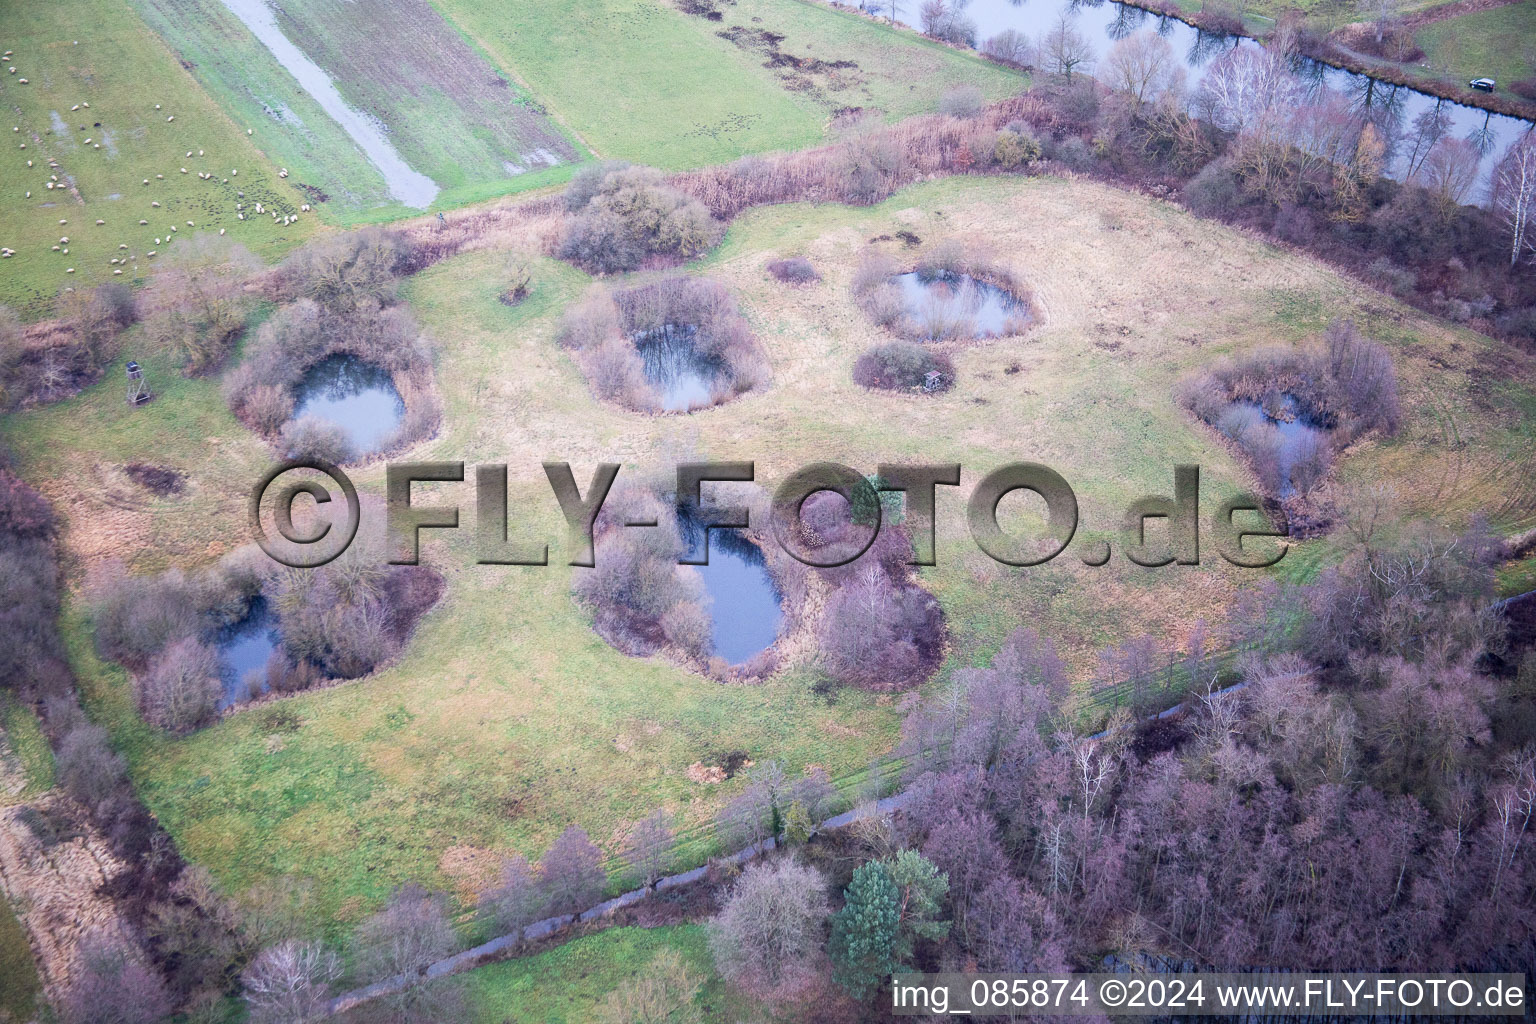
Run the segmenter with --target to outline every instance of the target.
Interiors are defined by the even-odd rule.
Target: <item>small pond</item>
[[[294,389],[294,419],[312,415],[340,426],[345,430],[355,454],[361,456],[378,452],[395,432],[406,409],[389,373],[381,367],[348,355],[332,355],[309,368]]]
[[[683,411],[710,404],[717,380],[723,368],[719,360],[700,354],[695,343],[698,328],[693,325],[668,325],[635,335],[633,341],[643,363],[645,377],[657,393],[665,411]]]
[[[1323,444],[1327,442],[1329,432],[1303,416],[1296,400],[1292,395],[1283,395],[1279,407],[1268,410],[1261,403],[1246,401],[1232,402],[1232,409],[1246,411],[1255,423],[1263,422],[1275,427],[1279,440],[1276,463],[1280,482],[1280,497],[1288,497],[1296,491],[1291,481],[1291,472],[1300,457],[1314,449],[1314,443]]]
[[[218,706],[222,710],[253,695],[247,685],[247,676],[258,672],[261,677],[257,693],[266,690],[265,670],[269,659],[281,642],[277,621],[264,598],[258,596],[252,601],[245,618],[218,631],[213,639],[220,663],[221,695]]]
[[[1016,332],[1020,322],[1028,318],[1028,306],[1003,289],[968,275],[946,273],[926,276],[915,271],[896,276],[893,281],[901,290],[905,310],[927,340],[940,340],[950,337],[994,338]]]
[[[709,564],[693,567],[700,575],[710,599],[707,609],[713,625],[713,653],[735,666],[744,663],[775,643],[783,617],[782,599],[767,569],[761,548],[730,530],[714,530],[709,533]],[[690,517],[682,516],[679,523],[690,553],[698,553],[704,541],[704,530]]]

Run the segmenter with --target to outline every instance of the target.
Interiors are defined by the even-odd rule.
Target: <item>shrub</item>
[[[1525,99],[1530,100],[1536,100],[1536,77],[1529,77],[1515,81],[1510,84],[1510,90]]]
[[[337,423],[312,415],[307,415],[282,425],[279,445],[285,457],[292,459],[319,459],[339,464],[350,460],[356,454],[345,429]]]
[[[69,983],[63,994],[62,1007],[66,1024],[151,1024],[164,1018],[172,1009],[172,1002],[160,977],[133,954],[129,947],[112,943],[99,936],[90,936],[83,945],[78,964],[69,976]]]
[[[410,247],[399,233],[380,228],[367,229],[327,235],[301,248],[283,264],[282,276],[294,294],[312,300],[327,313],[342,318],[357,311],[381,308],[393,300],[399,279],[409,268],[411,261]]]
[[[245,394],[240,417],[253,428],[264,434],[278,433],[291,416],[294,408],[294,400],[289,390],[281,385],[259,384],[250,388]]]
[[[863,387],[896,390],[927,389],[927,374],[934,371],[941,374],[940,384],[932,390],[944,391],[954,383],[954,368],[948,357],[922,345],[904,341],[893,341],[878,345],[865,351],[855,363],[853,374],[854,381]]]
[[[1006,170],[1016,170],[1040,159],[1042,155],[1042,147],[1037,137],[1025,127],[1021,126],[1017,129],[1011,128],[999,132],[993,147],[992,157],[997,165]]]
[[[1185,187],[1185,199],[1191,210],[1202,215],[1222,219],[1230,218],[1238,213],[1246,203],[1240,177],[1232,165],[1227,160],[1218,160],[1206,165]]]
[[[155,725],[174,732],[187,732],[206,724],[215,717],[221,692],[218,657],[211,647],[193,638],[186,638],[173,643],[162,651],[146,674],[138,680],[139,700],[146,717]]]
[[[237,242],[202,232],[177,246],[148,284],[143,300],[147,308],[157,310],[146,325],[146,334],[155,344],[183,358],[187,373],[200,373],[221,363],[233,347],[254,299],[245,289],[246,282],[263,269],[260,260]]]
[[[984,107],[984,97],[979,89],[970,85],[958,85],[947,89],[940,98],[940,112],[947,116],[963,118],[974,118]]]
[[[637,268],[649,255],[688,260],[716,244],[724,230],[700,202],[665,184],[659,172],[646,168],[624,168],[606,172],[589,198],[578,207],[556,246],[557,255],[594,273],[610,273]],[[585,192],[585,183],[572,202]]]
[[[628,169],[631,165],[625,161],[605,161],[583,167],[574,174],[563,195],[563,201],[566,212],[577,213],[585,209],[592,199],[600,192],[605,178],[610,174]]]
[[[98,587],[93,603],[95,644],[101,656],[133,668],[143,668],[152,656],[172,642],[192,634],[200,625],[194,586],[178,569],[156,577],[115,575]]]
[[[124,759],[110,748],[105,728],[88,723],[74,725],[58,743],[55,749],[55,764],[58,781],[72,798],[88,808],[92,808],[122,787],[126,781]]]
[[[543,917],[547,901],[534,869],[524,857],[515,855],[503,861],[499,883],[481,896],[478,906],[480,913],[491,921],[498,932],[505,933],[523,928]]]
[[[684,601],[674,605],[663,614],[660,620],[661,629],[666,638],[692,657],[702,660],[709,658],[713,643],[713,623],[707,611],[698,602]]]
[[[1368,268],[1369,275],[1376,283],[1398,297],[1407,297],[1415,291],[1417,284],[1417,276],[1410,270],[1399,267],[1383,256],[1373,261]]]
[[[1388,434],[1395,433],[1400,425],[1401,415],[1394,367],[1389,353],[1381,344],[1363,337],[1351,322],[1336,319],[1325,332],[1329,373],[1338,391],[1339,404],[1348,412],[1348,421],[1340,426],[1346,442],[1377,428]]]
[[[821,280],[821,276],[807,259],[799,257],[771,261],[767,268],[770,274],[782,283],[798,285],[812,284]]]

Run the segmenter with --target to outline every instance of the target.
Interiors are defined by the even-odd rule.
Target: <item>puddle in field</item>
[[[709,536],[709,564],[691,567],[699,573],[710,599],[705,607],[712,621],[712,652],[731,664],[743,664],[775,642],[783,618],[782,599],[767,569],[763,553],[759,547],[731,530],[713,530]],[[679,523],[685,543],[691,552],[698,553],[703,542],[703,528],[691,516],[679,516]]]
[[[1256,427],[1262,425],[1274,431],[1276,436],[1275,446],[1277,475],[1280,482],[1280,497],[1287,497],[1296,492],[1291,479],[1292,470],[1299,460],[1310,455],[1319,444],[1326,444],[1328,432],[1305,417],[1299,410],[1297,400],[1292,395],[1283,395],[1278,406],[1267,410],[1260,402],[1238,401],[1231,404],[1228,415],[1239,415],[1246,424]],[[1241,427],[1229,427],[1229,431]]]
[[[252,602],[245,618],[218,631],[213,641],[218,653],[220,664],[221,695],[218,706],[221,710],[241,701],[254,697],[267,689],[265,673],[268,660],[281,643],[276,619],[264,598],[258,596]]]
[[[391,195],[407,206],[422,208],[428,207],[440,190],[432,180],[409,166],[385,136],[382,126],[373,118],[349,105],[341,95],[332,79],[285,35],[278,25],[273,10],[262,0],[222,0],[225,6],[241,20],[278,61],[355,142],[382,175]]]
[[[348,355],[332,355],[309,368],[294,388],[294,420],[310,415],[340,425],[346,433],[355,456],[363,456],[379,451],[396,430],[404,414],[404,404],[389,373],[381,367]]]
[[[1028,306],[1003,289],[967,275],[949,273],[927,276],[915,271],[897,275],[892,281],[900,288],[906,313],[927,340],[940,340],[951,337],[993,338],[1017,332],[1022,322],[1028,320]]]
[[[722,368],[720,361],[701,354],[695,346],[696,325],[667,325],[635,335],[633,341],[642,360],[646,378],[661,399],[663,409],[667,411],[686,411],[692,408],[709,405]]]

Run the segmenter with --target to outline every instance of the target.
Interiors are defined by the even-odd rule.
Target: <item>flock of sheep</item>
[[[252,214],[268,216],[276,223],[286,226],[299,220],[299,213],[284,214],[264,208],[263,203],[255,202]],[[50,156],[47,161],[50,173],[44,185],[47,190],[68,189],[70,184],[59,179],[60,164]],[[113,275],[121,275],[126,267],[137,262],[137,256],[131,253],[110,258]],[[173,223],[166,234],[154,238],[155,249],[147,250],[143,255],[148,258],[156,257],[159,247],[170,242],[179,227]],[[204,169],[196,172],[199,179],[229,184],[231,178],[238,177],[238,168],[231,168],[226,178]],[[239,190],[235,211],[240,222],[247,220],[245,193]],[[62,234],[51,250],[68,255],[69,237]],[[10,74],[16,75],[18,68],[10,63],[14,51],[8,50],[1,56]],[[7,259],[17,254],[17,250],[7,246],[0,246],[0,258]],[[98,150],[102,144],[93,137],[87,137],[82,144]],[[71,105],[71,113],[90,108],[88,101]],[[284,167],[278,169],[278,178],[288,178],[288,169]],[[175,120],[175,114],[166,114],[165,121],[172,124]],[[153,200],[150,204],[152,209],[160,209],[161,201]],[[300,212],[311,212],[310,204],[300,205]],[[118,247],[119,252],[130,249],[128,244],[122,242]],[[143,178],[142,186],[151,186],[151,178]],[[59,226],[67,226],[69,218],[60,218]],[[139,226],[148,227],[148,219],[139,219]],[[29,157],[25,165],[31,169],[35,162]],[[96,226],[105,226],[105,219],[96,219]],[[65,274],[75,274],[75,267],[67,267]],[[23,140],[19,145],[20,150],[27,150],[27,143]],[[190,160],[195,154],[189,149],[184,156]],[[18,84],[28,84],[27,78],[17,78]],[[155,180],[164,180],[164,173],[156,173]],[[188,219],[185,226],[195,227],[195,221]],[[13,133],[21,134],[20,125],[13,127]],[[181,166],[180,173],[189,174],[187,166]],[[198,149],[195,156],[204,157],[204,150]],[[160,112],[162,108],[157,102],[153,109]],[[33,192],[26,191],[25,198],[30,199]],[[225,228],[219,228],[219,235],[225,235]],[[253,135],[253,129],[247,129],[247,135]],[[83,124],[79,130],[87,130]]]

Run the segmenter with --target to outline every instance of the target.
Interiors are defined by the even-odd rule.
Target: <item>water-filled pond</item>
[[[745,663],[775,642],[783,618],[782,599],[767,569],[763,553],[757,545],[729,530],[713,530],[709,536],[709,564],[693,567],[700,575],[710,599],[707,609],[712,621],[713,653],[732,664]],[[679,518],[683,536],[691,552],[697,554],[703,543],[703,529],[692,519],[685,516]]]
[[[1291,481],[1291,472],[1299,459],[1315,450],[1316,445],[1326,443],[1328,431],[1303,416],[1293,395],[1284,395],[1277,406],[1267,409],[1260,403],[1245,401],[1233,402],[1231,408],[1248,413],[1254,423],[1265,423],[1273,427],[1279,436],[1276,450],[1276,465],[1281,497],[1288,497],[1296,491]]]
[[[1192,93],[1215,58],[1233,47],[1260,45],[1250,39],[1201,31],[1181,21],[1115,0],[972,0],[964,7],[964,16],[975,23],[977,45],[1010,28],[1038,41],[1066,12],[1092,47],[1095,63],[1103,59],[1116,42],[1146,28],[1167,39],[1186,67],[1188,88]],[[1386,140],[1414,133],[1415,119],[1435,110],[1450,121],[1449,136],[1471,141],[1483,155],[1479,183],[1486,184],[1493,166],[1508,145],[1531,126],[1530,122],[1445,100],[1429,94],[1307,59],[1296,70],[1311,89],[1328,88],[1348,98],[1358,113],[1371,119]],[[1412,139],[1406,139],[1390,151],[1387,172],[1401,179],[1414,156]],[[920,3],[912,2],[899,5],[898,21],[912,26],[919,22]]]
[[[294,419],[309,415],[337,424],[345,430],[354,453],[360,456],[378,452],[395,432],[406,409],[389,373],[381,367],[348,355],[332,355],[309,368],[294,389]]]
[[[901,290],[905,311],[929,341],[956,336],[982,338],[1000,337],[1015,331],[1020,321],[1028,316],[1028,307],[1003,289],[968,275],[947,273],[927,276],[915,271],[898,275],[892,280]]]
[[[269,658],[281,643],[277,621],[265,599],[259,596],[253,600],[245,617],[238,622],[223,628],[213,637],[213,643],[218,652],[222,693],[218,705],[221,710],[266,690],[265,671]],[[253,693],[249,682],[254,673],[261,679]]]
[[[668,325],[636,335],[633,340],[643,363],[645,377],[659,396],[664,411],[682,411],[710,404],[716,383],[722,369],[720,362],[699,352],[696,346],[697,327],[692,325]]]

